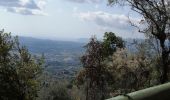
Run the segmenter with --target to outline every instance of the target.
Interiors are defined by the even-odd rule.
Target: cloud
[[[38,7],[33,0],[0,0],[0,6],[7,7],[23,7],[33,9],[38,9]]]
[[[65,0],[68,1],[80,3],[100,3],[104,0]]]
[[[9,7],[11,8],[7,8],[6,11],[14,13],[18,13],[24,15],[38,15],[43,16],[41,15],[45,16],[47,15],[47,14],[40,10],[34,9],[21,8],[13,7]]]
[[[14,13],[16,13],[24,15],[46,15],[43,11],[44,6],[46,5],[46,1],[44,0],[35,0],[37,1],[33,0],[0,0],[0,6],[5,9],[6,9],[6,11]]]
[[[85,21],[92,22],[101,27],[101,29],[113,29],[113,28],[126,30],[130,30],[133,28],[129,25],[129,21],[130,21],[136,24],[139,23],[140,19],[138,18],[130,18],[122,14],[123,15],[119,14],[113,14],[101,11],[98,11],[94,12],[77,13],[76,16],[78,16],[81,20]]]

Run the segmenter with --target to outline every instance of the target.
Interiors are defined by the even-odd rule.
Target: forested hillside
[[[40,39],[33,38],[27,37],[19,37],[19,40],[21,44],[26,46],[33,55],[40,56],[43,54],[43,55],[45,58],[46,66],[48,66],[44,69],[55,77],[58,78],[68,77],[72,77],[75,76],[76,72],[80,69],[81,64],[79,59],[83,53],[84,52],[84,48],[82,47],[86,44],[82,42],[63,41],[59,41]]]
[[[86,43],[86,41],[79,39],[80,40],[76,42],[70,41],[59,41],[40,39],[33,38],[27,37],[19,37],[19,40],[21,44],[26,46],[28,49],[33,55],[40,56],[43,54],[45,58],[46,66],[47,66],[45,70],[53,75],[54,77],[59,78],[67,77],[71,77],[75,76],[76,72],[81,68],[80,56],[81,57],[85,51],[84,47]],[[144,39],[124,39],[127,50],[132,53],[137,51],[135,44],[135,42],[138,43],[144,42]]]
[[[39,33],[38,30],[42,29],[47,31],[57,31],[63,33],[56,35],[69,35],[65,37],[75,38],[80,36],[75,35],[74,32],[80,33],[81,37],[90,35],[84,34],[88,31],[93,32],[92,30],[97,30],[94,32],[104,32],[99,37],[96,35],[92,35],[88,39],[84,38],[81,38],[74,41],[64,41],[44,39],[39,39],[28,37],[13,36],[13,33],[7,32],[4,29],[0,30],[0,100],[103,100],[117,96],[122,95],[128,98],[133,98],[128,95],[129,93],[144,89],[162,84],[159,90],[170,81],[170,0],[106,0],[106,2],[95,0],[65,0],[65,5],[60,6],[69,7],[66,9],[60,9],[56,8],[54,14],[59,13],[57,18],[42,11],[47,1],[42,0],[0,0],[0,7],[6,8],[5,11],[13,13],[19,13],[28,17],[14,16],[15,20],[6,20],[6,28],[13,30],[13,28],[8,28],[8,23],[12,21],[12,25],[16,33],[18,30],[30,32],[31,26],[33,31]],[[117,13],[116,10],[124,12],[125,15],[132,11],[133,17],[123,15],[112,14],[104,12],[106,7],[106,5],[113,9],[113,12]],[[144,37],[138,38],[134,37],[131,39],[124,38],[125,35],[133,29],[128,26],[129,25],[137,30],[132,30],[137,34],[143,34]],[[72,5],[73,2],[79,4],[85,3],[83,8],[82,6],[77,7]],[[48,0],[54,8],[54,1],[57,5],[58,0]],[[169,94],[169,90],[165,91],[161,91],[161,95]],[[66,11],[71,9],[72,14],[68,16],[65,12]],[[91,5],[97,4],[93,8],[89,8],[86,4]],[[88,9],[88,13],[81,13],[79,7],[82,11]],[[78,16],[82,21],[76,23],[77,18],[74,17]],[[160,92],[150,88],[149,90],[154,91],[156,94]],[[38,15],[37,19],[28,15]],[[73,7],[68,6],[66,2],[70,2]],[[25,19],[23,20],[28,22],[25,24],[19,21]],[[120,10],[119,7],[125,7],[125,10]],[[40,24],[45,24],[50,23],[46,27]],[[84,21],[89,21],[90,23],[86,25]],[[47,36],[48,32],[40,34]],[[53,33],[50,38],[56,38]],[[2,16],[2,18],[10,18],[7,16]],[[30,20],[35,23],[30,25]],[[103,11],[96,11],[98,10],[102,8]],[[96,12],[90,12],[89,10],[92,10]],[[148,98],[149,94],[144,98]],[[91,25],[96,23],[96,26]],[[167,95],[166,98],[170,99]],[[47,8],[48,11],[51,8]],[[81,29],[82,26],[85,29]],[[122,32],[125,32],[122,36]]]

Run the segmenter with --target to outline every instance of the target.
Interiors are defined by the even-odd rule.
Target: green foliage
[[[110,32],[106,32],[104,35],[103,43],[102,43],[104,51],[104,54],[107,58],[110,54],[111,55],[115,52],[117,48],[123,48],[124,47],[124,43],[121,37],[117,37],[114,33]]]
[[[73,87],[70,88],[70,82],[67,80],[56,80],[52,78],[47,80],[46,79],[45,83],[43,83],[44,85],[41,89],[39,93],[39,98],[38,96],[37,100],[76,100],[78,99],[73,99],[74,97],[75,96],[74,91],[77,91],[75,90],[73,91],[72,89]],[[77,94],[76,94],[77,97],[79,95]]]
[[[139,32],[145,33],[147,38],[148,37],[151,38],[151,37],[156,39],[159,40],[159,46],[161,49],[161,59],[162,67],[160,71],[161,72],[160,77],[160,82],[163,83],[167,82],[169,79],[169,75],[168,77],[169,72],[170,52],[170,45],[169,47],[170,41],[169,37],[170,31],[170,1],[168,0],[108,0],[109,3],[112,4],[116,2],[126,2],[127,5],[131,7],[132,10],[140,14],[143,18],[139,24],[141,24],[140,26],[148,26],[146,27],[139,27],[139,25],[132,23],[132,25],[137,27],[139,30]]]
[[[61,85],[61,83],[57,85],[55,85],[55,86],[51,88],[50,94],[53,98],[53,100],[71,100],[70,94],[69,96],[67,89],[68,90],[63,84],[63,82]]]
[[[77,81],[80,83],[82,83],[86,85],[85,87],[86,91],[86,99],[89,100],[96,100],[101,99],[101,98],[98,93],[98,89],[101,91],[103,91],[104,77],[103,78],[104,74],[103,73],[104,71],[102,63],[103,59],[103,48],[101,42],[97,41],[98,40],[94,37],[95,38],[91,38],[90,42],[85,46],[86,48],[86,53],[81,57],[81,61],[83,65],[84,68],[79,75],[78,74]],[[102,93],[101,96],[103,95]]]
[[[33,58],[26,48],[27,47],[20,47],[19,43],[17,38],[12,38],[10,33],[4,33],[4,31],[1,31],[0,34],[0,77],[0,99],[3,100],[34,100],[36,99],[39,83],[37,80],[38,75],[41,73],[41,69],[43,64],[43,60],[41,59],[37,60]]]
[[[112,82],[111,88],[111,92],[112,96],[115,96],[121,94],[125,94],[130,92],[135,91],[159,84],[160,84],[159,79],[160,72],[159,70],[160,66],[162,66],[160,62],[160,58],[156,53],[157,51],[153,48],[153,44],[149,42],[151,41],[147,39],[145,41],[138,43],[135,44],[136,50],[137,51],[132,53],[125,49],[120,49],[115,52],[112,57],[112,61],[108,61],[107,63],[107,67],[108,71],[112,74],[113,80],[115,80],[113,84]]]
[[[139,56],[128,54],[126,50],[119,50],[114,54],[112,58],[112,62],[108,67],[108,69],[113,76],[115,80],[118,80],[113,84],[112,85],[115,92],[117,90],[122,93],[126,93],[143,88],[148,87],[145,85],[151,85],[149,84],[151,71],[150,64],[150,59],[145,58],[141,57],[141,55]]]
[[[110,81],[113,81],[111,76],[107,69],[106,68],[105,62],[105,58],[107,58],[113,54],[117,49],[118,48],[123,48],[124,46],[123,41],[120,37],[116,37],[114,33],[110,32],[108,33],[106,32],[104,36],[104,41],[102,42],[98,41],[95,37],[91,38],[90,42],[84,47],[86,47],[86,51],[84,55],[81,57],[81,61],[84,68],[79,74],[77,77],[77,82],[80,84],[85,84],[86,95],[86,99],[89,100],[104,100],[107,96],[107,86]]]

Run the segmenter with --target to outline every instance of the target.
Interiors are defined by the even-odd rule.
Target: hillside
[[[47,67],[46,70],[48,72],[54,76],[58,78],[68,77],[72,77],[80,67],[80,63],[79,58],[82,54],[84,49],[83,50],[83,46],[86,44],[84,42],[80,42],[64,41],[55,41],[51,40],[39,39],[27,37],[19,37],[19,42],[20,40],[21,44],[27,46],[27,47],[32,54],[35,55],[39,56],[43,54],[45,55],[45,59]]]
[[[74,75],[80,67],[81,66],[79,58],[80,58],[84,51],[84,50],[83,46],[87,43],[87,39],[79,39],[75,42],[71,41],[58,41],[43,39],[39,39],[28,37],[19,37],[19,42],[20,40],[21,44],[27,46],[27,47],[32,54],[35,55],[39,56],[43,54],[45,55],[45,59],[46,63],[47,66],[46,71],[50,73],[54,76],[56,77],[57,75],[57,78],[70,77],[74,76]],[[133,44],[133,39],[124,39],[126,46],[127,49],[131,52],[135,51],[135,46],[131,44]],[[137,39],[138,42],[144,41],[141,39]]]

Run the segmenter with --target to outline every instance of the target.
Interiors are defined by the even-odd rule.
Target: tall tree
[[[80,79],[84,79],[84,83],[86,83],[86,100],[103,100],[104,98],[104,76],[105,76],[104,72],[103,59],[104,59],[103,52],[103,48],[101,42],[97,41],[97,39],[95,38],[91,38],[90,42],[85,46],[86,48],[86,53],[81,57],[81,61],[84,68],[79,74],[77,78],[80,83]],[[100,94],[99,92],[100,90]]]
[[[126,2],[124,3],[125,5],[127,4],[131,6],[132,10],[133,10],[141,15],[141,16],[145,19],[140,21],[146,25],[144,26],[148,26],[144,29],[141,29],[138,31],[143,32],[149,34],[149,35],[154,37],[159,40],[159,42],[161,50],[162,66],[161,65],[162,72],[160,76],[161,76],[160,81],[162,83],[164,83],[168,81],[168,68],[170,64],[170,45],[170,1],[168,0],[108,0],[110,4],[113,4],[117,2]]]
[[[0,99],[3,100],[35,100],[37,95],[39,83],[37,79],[38,75],[40,75],[42,66],[43,64],[43,60],[39,59],[39,60],[34,59],[25,47],[20,46],[20,45],[17,38],[15,39],[12,37],[10,33],[4,33],[4,31],[1,31],[0,34]]]
[[[114,33],[110,32],[106,32],[104,38],[104,39],[102,42],[97,40],[95,37],[91,38],[90,42],[85,46],[86,50],[85,54],[81,57],[81,61],[84,68],[79,74],[77,78],[78,80],[78,82],[84,82],[86,85],[86,100],[103,100],[106,98],[107,94],[107,89],[106,85],[108,85],[109,81],[113,81],[111,75],[107,69],[105,63],[107,58],[111,56],[117,49],[117,48],[121,48],[125,45],[123,45],[123,40],[115,35]]]

